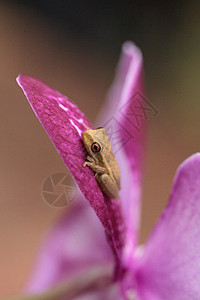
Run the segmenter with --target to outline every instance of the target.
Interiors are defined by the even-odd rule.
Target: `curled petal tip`
[[[135,46],[137,45],[131,41],[126,41],[122,46],[122,52],[128,55],[132,55],[133,53],[134,52],[142,57],[142,53],[139,47]]]
[[[196,152],[198,153],[195,153],[186,159],[180,166],[178,170],[182,169],[183,168],[189,164],[192,163],[200,164],[200,152]]]

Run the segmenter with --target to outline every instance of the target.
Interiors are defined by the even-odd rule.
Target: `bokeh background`
[[[38,247],[47,229],[63,214],[64,210],[51,207],[44,202],[41,195],[41,186],[47,176],[55,172],[66,172],[65,166],[33,113],[15,80],[16,76],[20,73],[30,74],[43,80],[72,99],[88,116],[94,122],[113,77],[115,68],[120,52],[121,44],[126,40],[133,40],[142,50],[144,57],[147,97],[160,113],[149,121],[148,145],[146,158],[142,216],[141,242],[144,242],[166,204],[170,193],[173,178],[177,167],[186,157],[199,150],[200,134],[200,83],[200,6],[198,1],[79,1],[67,1],[45,0],[43,1],[0,1],[0,123],[1,158],[0,169],[0,297],[19,293],[29,277]]]

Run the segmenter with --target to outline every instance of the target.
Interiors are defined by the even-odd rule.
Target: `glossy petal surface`
[[[200,299],[200,286],[199,282],[200,274],[200,154],[198,153],[187,159],[179,168],[176,175],[169,203],[162,215],[148,241],[144,249],[144,253],[139,261],[136,274],[136,278],[140,294],[142,300],[149,300],[153,299],[160,300],[169,300],[173,299],[180,300],[195,300]]]
[[[116,221],[119,225],[123,223],[120,213],[120,207],[115,205],[112,209],[112,201],[104,196],[95,178],[93,171],[88,167],[83,167],[83,164],[86,160],[87,154],[82,139],[82,134],[88,127],[92,128],[86,117],[68,98],[39,80],[35,78],[25,75],[19,75],[17,81],[23,90],[33,110],[46,131],[70,172],[78,184],[83,194],[94,210],[105,228],[108,240],[118,261],[119,259],[119,251],[123,244],[123,239],[120,230],[120,226],[116,226]]]

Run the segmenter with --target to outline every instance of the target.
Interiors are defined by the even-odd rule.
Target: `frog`
[[[84,162],[83,167],[87,166],[91,168],[95,174],[95,177],[103,193],[109,197],[116,200],[120,198],[119,192],[121,188],[120,183],[120,171],[119,166],[115,157],[112,149],[112,145],[109,139],[106,128],[100,127],[96,129],[88,129],[83,132],[82,136],[84,145],[88,153],[87,157],[87,161]]]

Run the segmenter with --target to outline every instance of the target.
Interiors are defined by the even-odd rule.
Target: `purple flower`
[[[112,132],[111,140],[121,171],[121,188],[119,201],[111,199],[103,194],[96,180],[92,171],[89,167],[83,167],[87,154],[82,139],[82,134],[88,127],[93,128],[83,113],[69,99],[37,79],[21,74],[17,79],[34,111],[78,185],[84,197],[80,194],[78,198],[71,206],[64,217],[48,234],[39,255],[35,270],[26,291],[30,293],[40,293],[65,279],[69,280],[81,272],[87,275],[94,268],[103,268],[114,274],[102,289],[95,287],[91,299],[103,299],[175,300],[200,299],[200,201],[200,154],[195,154],[186,160],[179,168],[176,174],[169,202],[148,240],[144,246],[138,246],[138,231],[140,216],[140,207],[142,172],[146,118],[152,107],[144,98],[142,75],[142,56],[140,51],[132,42],[128,42],[123,45],[121,58],[117,70],[115,80],[110,90],[107,102],[98,125],[108,127]],[[81,280],[76,283],[77,289],[84,284]],[[89,294],[84,298],[76,299],[90,299]],[[83,289],[85,295],[88,289]]]

